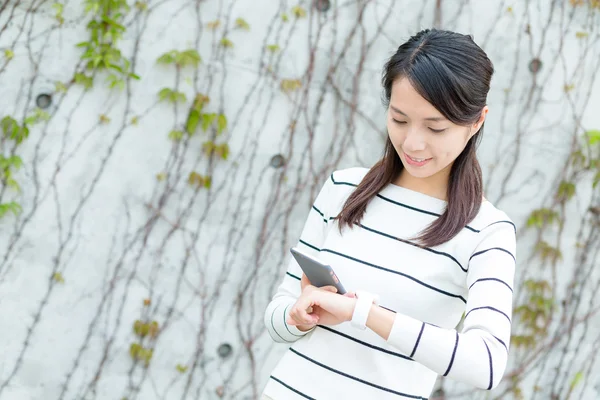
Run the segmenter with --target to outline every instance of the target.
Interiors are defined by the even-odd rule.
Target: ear
[[[482,109],[481,113],[480,118],[472,125],[469,139],[470,138],[476,134],[478,132],[485,121],[489,109],[487,105]]]

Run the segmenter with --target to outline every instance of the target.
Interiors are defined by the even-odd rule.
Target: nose
[[[403,149],[407,152],[414,154],[419,152],[425,150],[426,146],[425,139],[423,134],[418,131],[420,129],[412,128],[407,130],[408,131],[403,144]]]

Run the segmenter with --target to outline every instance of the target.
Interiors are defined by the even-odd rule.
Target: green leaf
[[[74,78],[75,82],[75,83],[83,85],[85,89],[90,89],[93,85],[93,78],[86,75],[82,73],[76,73]]]
[[[53,275],[52,279],[57,282],[60,283],[64,283],[64,279],[63,275],[59,272],[55,272]]]
[[[227,119],[225,115],[221,114],[218,116],[217,125],[217,135],[219,135],[226,129],[227,125]]]
[[[571,182],[563,181],[562,181],[559,186],[557,196],[558,197],[560,201],[567,201],[571,199],[575,194],[576,190],[575,184]]]
[[[9,212],[13,213],[13,215],[17,216],[22,212],[22,208],[18,203],[14,202],[8,202],[10,203],[6,203],[0,204],[0,218],[4,217]]]
[[[60,3],[55,3],[51,6],[56,10],[56,14],[58,15],[62,14],[64,5]]]
[[[591,130],[586,132],[588,139],[590,145],[594,145],[599,142],[600,142],[600,130]]]
[[[185,94],[181,92],[176,92],[175,95],[176,95],[174,99],[175,102],[186,102],[187,100],[187,98]]]
[[[116,87],[122,90],[125,88],[125,81],[118,76],[114,74],[110,74],[108,77],[109,84],[109,88],[111,88],[111,89]]]
[[[195,97],[193,104],[193,109],[197,110],[200,114],[205,104],[209,103],[210,100],[209,97],[204,95],[200,93],[198,93]]]
[[[204,145],[202,146],[203,150],[207,156],[211,156],[216,147],[215,143],[211,141],[208,141],[202,144]]]
[[[559,219],[559,215],[556,211],[545,208],[532,211],[527,221],[527,227],[534,227],[541,228],[545,225],[550,224]]]
[[[55,90],[60,93],[62,92],[63,93],[67,91],[67,88],[65,84],[61,82],[57,81],[55,83]]]
[[[7,116],[1,120],[0,124],[5,137],[7,138],[11,138],[12,139],[17,136],[20,129],[20,128],[18,124],[14,118]]]
[[[23,126],[20,131],[20,134],[18,138],[17,139],[17,143],[20,144],[24,139],[28,138],[30,131],[28,127],[27,126]]]
[[[27,125],[31,125],[36,123],[37,122],[37,118],[34,116],[30,116],[26,118],[25,117],[24,124]]]
[[[227,48],[233,48],[234,44],[233,43],[230,39],[224,37],[224,38],[221,39],[220,43],[222,47]]]
[[[199,185],[203,184],[204,179],[201,175],[194,171],[191,171],[189,175],[187,181],[189,185]]]
[[[164,54],[157,59],[157,63],[162,64],[170,64],[174,62],[175,60],[175,53],[174,51],[170,51],[170,52]]]
[[[170,98],[173,92],[172,89],[168,88],[164,88],[162,89],[161,89],[158,95],[160,100],[161,102]]]
[[[174,130],[170,132],[168,136],[170,140],[178,141],[182,139],[184,134],[182,131],[176,130]]]
[[[580,371],[576,373],[573,379],[570,384],[570,388],[571,390],[573,389],[583,380],[584,376],[583,372],[581,371]]]
[[[600,182],[600,172],[598,172],[595,176],[593,180],[593,188],[596,188]]]
[[[183,59],[182,66],[191,65],[192,65],[197,68],[198,64],[200,64],[202,60],[199,54],[196,50],[192,49],[188,49],[190,50],[187,50],[182,53]]]
[[[142,11],[146,11],[148,7],[148,6],[146,2],[138,1],[135,2],[135,6],[138,10]]]
[[[237,18],[235,22],[237,28],[243,29],[245,30],[249,30],[250,28],[249,24],[242,18]]]
[[[113,69],[119,72],[124,73],[124,72],[123,68],[118,65],[112,64],[111,63],[108,67],[108,68]]]
[[[208,114],[202,114],[202,122],[201,126],[203,131],[207,131],[208,129],[211,125],[216,117],[216,114],[212,113]]]
[[[177,371],[181,373],[185,373],[187,371],[188,367],[181,364],[178,364],[176,367]]]
[[[297,19],[298,17],[298,19],[306,17],[306,10],[300,6],[296,6],[292,8],[292,12]]]
[[[188,118],[186,124],[186,129],[189,134],[192,135],[196,132],[197,127],[200,120],[200,114],[197,110],[193,109],[189,112]]]
[[[7,186],[19,192],[21,191],[20,189],[20,185],[12,178],[6,178],[6,182]]]
[[[268,45],[267,48],[270,52],[274,53],[279,51],[280,49],[279,45],[275,44],[270,44],[272,45]]]
[[[227,159],[229,155],[230,151],[229,147],[227,143],[223,143],[225,144],[220,145],[218,149],[219,155],[220,155],[222,159],[227,160]]]
[[[15,155],[14,155],[8,158],[9,165],[10,163],[14,169],[17,170],[22,166],[22,160],[19,156]]]

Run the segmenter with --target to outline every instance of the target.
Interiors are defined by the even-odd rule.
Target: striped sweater
[[[363,167],[335,171],[322,187],[307,218],[298,246],[332,266],[343,285],[350,291],[363,290],[380,295],[379,305],[395,312],[395,320],[387,342],[371,330],[357,330],[348,322],[333,326],[318,326],[305,333],[285,323],[287,313],[300,294],[301,269],[291,256],[287,271],[264,315],[264,322],[273,341],[292,344],[273,371],[263,393],[274,399],[428,399],[439,374],[487,390],[497,387],[506,367],[510,340],[516,242],[514,225],[505,214],[486,201],[475,219],[450,241],[434,248],[417,247],[410,239],[415,237],[444,211],[447,202],[392,184],[388,185],[370,202],[360,225],[340,232],[334,218],[340,211],[345,201],[367,172]],[[461,332],[456,329],[462,319]]]

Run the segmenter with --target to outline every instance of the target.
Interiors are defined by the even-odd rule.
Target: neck
[[[447,201],[447,192],[449,176],[449,170],[447,171],[443,170],[430,177],[424,178],[417,178],[408,173],[404,168],[397,179],[395,179],[394,184],[432,197]]]

